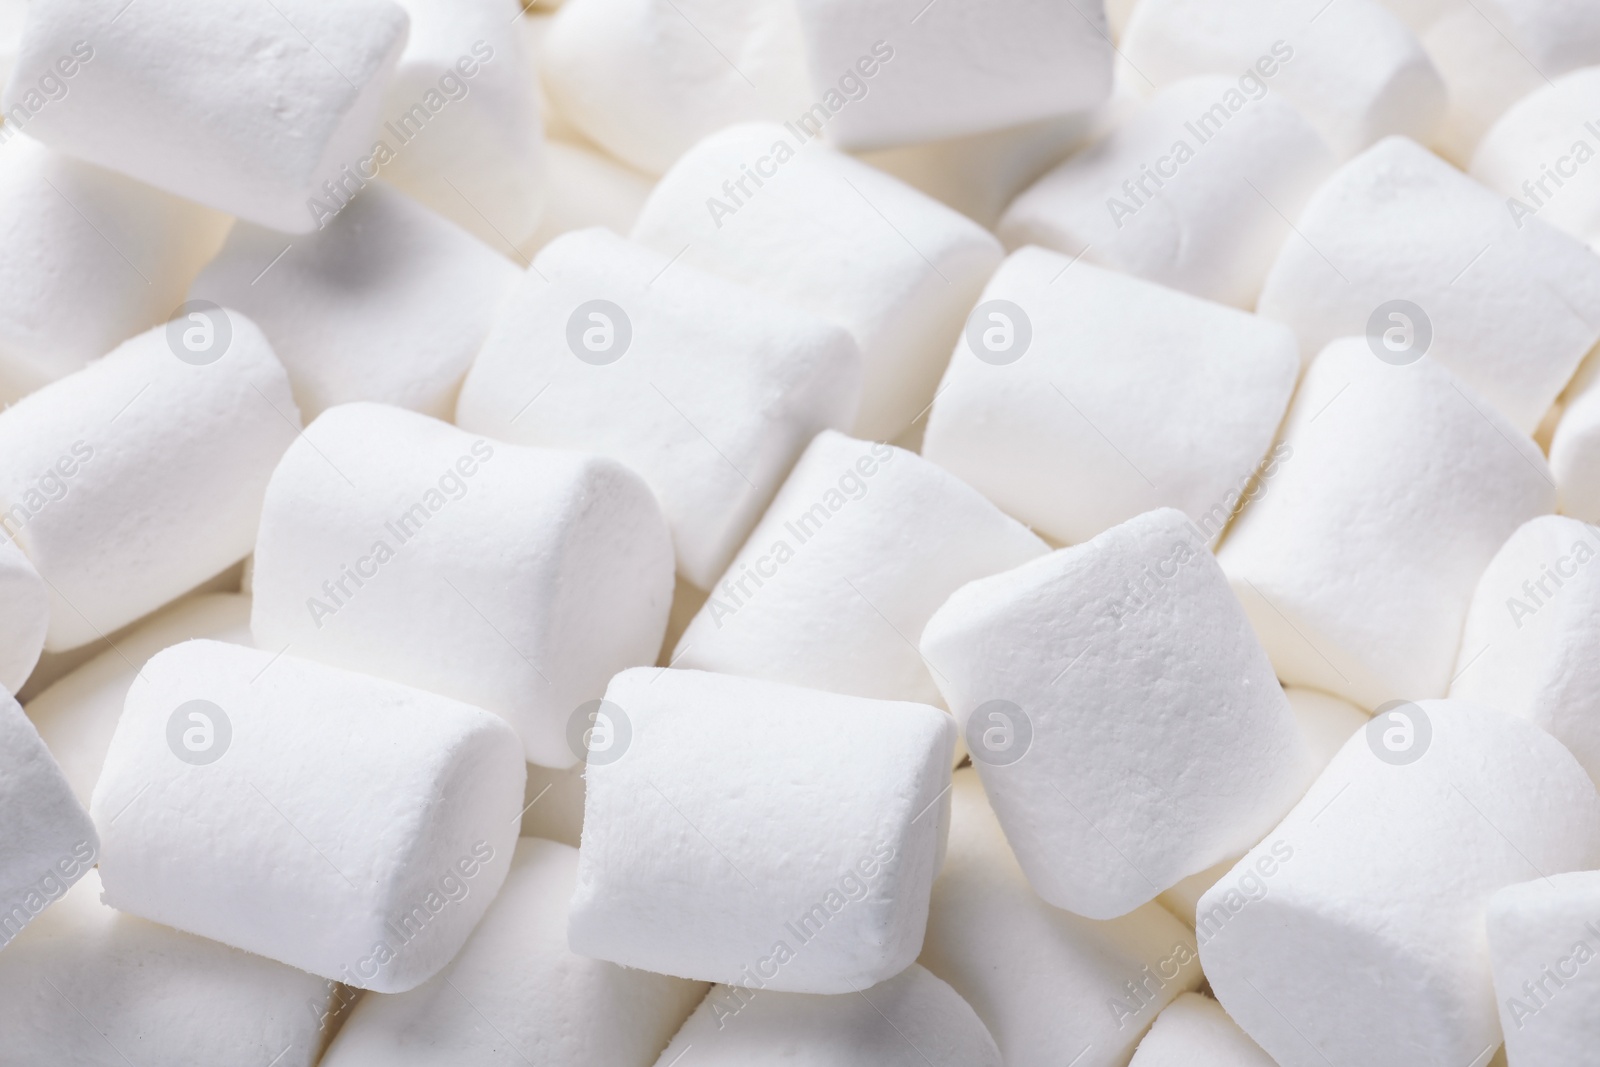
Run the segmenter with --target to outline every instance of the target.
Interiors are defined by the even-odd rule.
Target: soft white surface
[[[1214,999],[1187,992],[1163,1010],[1137,1049],[1128,1067],[1277,1067],[1273,1060],[1238,1027]]]
[[[564,232],[601,225],[618,233],[629,233],[653,186],[653,178],[588,145],[552,139],[544,147],[546,170],[545,202],[538,227],[519,247],[522,260],[530,260],[544,245]]]
[[[0,687],[11,693],[17,692],[26,681],[38,660],[43,647],[50,617],[50,594],[41,577],[26,556],[8,536],[0,539],[0,604],[5,605],[0,617]]]
[[[1600,1015],[1594,1010],[1600,996],[1600,871],[1558,874],[1505,887],[1493,895],[1487,909],[1488,941],[1500,1018],[1512,1067],[1549,1067],[1580,1063],[1600,1045]]]
[[[1563,230],[1592,246],[1600,239],[1600,168],[1595,158],[1600,151],[1600,136],[1589,129],[1600,103],[1600,66],[1586,66],[1539,85],[1507,109],[1481,138],[1471,157],[1471,176],[1507,198],[1504,207],[1515,222],[1535,218]]]

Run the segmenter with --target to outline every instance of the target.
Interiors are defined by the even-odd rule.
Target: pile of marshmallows
[[[527,9],[503,0],[0,0],[0,527],[0,1060],[23,1067],[750,1067],[1564,1067],[1600,1063],[1600,455],[1600,5],[1583,0],[578,0]]]

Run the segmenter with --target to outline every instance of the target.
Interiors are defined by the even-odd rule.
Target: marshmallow
[[[663,637],[672,589],[671,538],[647,486],[619,464],[597,456],[497,444],[424,416],[370,403],[331,408],[289,449],[267,489],[256,556],[252,626],[257,645],[405,683],[494,711],[518,730],[528,760],[556,768],[571,766],[582,753],[569,742],[569,719],[582,703],[600,697],[613,673],[654,661]]]
[[[351,188],[373,178],[394,149],[373,140],[385,90],[407,35],[408,16],[390,0],[273,0],[211,0],[199,7],[184,0],[140,0],[137,11],[111,11],[102,0],[31,0],[21,52],[0,106],[9,116],[24,108],[27,132],[53,148],[252,222],[292,233],[309,233],[338,211]],[[68,88],[58,97],[46,96],[51,80]]]
[[[1270,480],[1277,464],[1269,452],[1301,367],[1295,337],[1279,324],[1030,246],[1011,254],[987,286],[952,359],[928,419],[922,454],[977,488],[1008,513],[1058,541],[1077,544],[1154,507],[1176,506],[1201,525],[1209,541],[1217,537],[1250,494],[1252,479]]]
[[[521,31],[518,0],[396,0],[410,17],[410,33],[384,102],[381,136],[394,138],[395,155],[383,168],[383,177],[498,250],[511,252],[536,230],[542,209],[544,168],[538,84],[529,43]]]
[[[901,973],[869,989],[836,996],[784,993],[755,994],[735,987],[715,986],[658,1059],[656,1067],[670,1067],[693,1050],[695,1067],[738,1067],[767,1062],[781,1049],[784,1062],[799,1067],[1001,1067],[1000,1054],[980,1019],[952,988],[915,963]]]
[[[326,978],[381,992],[404,992],[429,978],[454,956],[491,902],[511,863],[524,773],[516,736],[506,724],[480,709],[380,679],[268,652],[199,639],[169,648],[146,663],[130,692],[90,808],[102,840],[100,867],[107,905],[267,957]]]
[[[588,138],[631,166],[658,176],[701,139],[730,124],[761,119],[780,120],[801,115],[814,103],[806,70],[798,16],[792,0],[566,0],[545,35],[542,72],[554,106]]]
[[[1250,87],[1244,80],[1198,76],[1167,87],[1112,127],[1103,138],[1072,156],[1021,194],[1008,208],[996,231],[1009,248],[1038,244],[1218,302],[1251,309],[1263,279],[1300,208],[1336,162],[1308,122],[1281,98]]]
[[[323,1067],[432,1067],[445,1059],[454,1067],[502,1067],[508,1049],[527,1064],[592,1064],[610,1067],[647,1067],[704,993],[704,985],[576,956],[566,944],[566,914],[580,864],[576,848],[526,837],[517,843],[509,874],[494,903],[455,959],[429,981],[411,991],[392,995],[369,994],[358,1003],[321,1062]]]
[[[1571,755],[1556,740],[1521,720],[1462,701],[1425,701],[1393,707],[1347,743],[1289,817],[1201,900],[1198,934],[1204,971],[1227,1013],[1282,1067],[1407,1067],[1420,1063],[1484,1064],[1500,1042],[1483,927],[1484,908],[1496,890],[1529,877],[1600,865],[1600,796]]]
[[[1400,366],[1378,357],[1366,339],[1347,338],[1329,345],[1305,372],[1281,437],[1282,463],[1268,491],[1245,507],[1217,554],[1284,683],[1318,688],[1370,709],[1390,699],[1441,696],[1449,687],[1464,618],[1476,583],[1500,545],[1523,521],[1553,510],[1554,487],[1538,447],[1448,370],[1428,357]]]
[[[925,409],[965,316],[1002,257],[998,242],[974,222],[871,167],[814,143],[791,127],[749,123],[724,130],[700,142],[657,184],[634,229],[634,238],[664,254],[762,290],[846,327],[856,339],[864,358],[865,387],[854,434],[884,441],[900,436]]]
[[[1448,97],[1444,84],[1412,30],[1375,0],[1343,0],[1334,7],[1323,0],[1140,0],[1121,42],[1121,51],[1131,66],[1157,86],[1199,74],[1227,75],[1274,88],[1305,115],[1340,158],[1348,158],[1388,134],[1402,134],[1424,142],[1444,118]]]
[[[1479,581],[1467,616],[1456,672],[1449,694],[1534,721],[1564,743],[1592,777],[1600,782],[1600,662],[1594,653],[1600,638],[1600,529],[1570,518],[1550,515],[1533,519],[1518,528],[1496,554]]]
[[[825,432],[812,442],[747,542],[683,634],[671,659],[675,665],[756,677],[868,697],[940,703],[940,692],[915,646],[926,624],[948,595],[969,581],[1003,571],[1048,552],[1045,543],[946,471],[905,450]]]
[[[1215,1000],[1193,993],[1186,993],[1163,1010],[1137,1049],[1128,1067],[1278,1067],[1234,1022]]]
[[[1557,483],[1561,512],[1591,523],[1600,523],[1600,358],[1590,358],[1581,368],[1569,387],[1565,404],[1551,438],[1549,448],[1550,464]]]
[[[5,605],[4,615],[0,619],[0,686],[12,694],[20,689],[38,661],[48,627],[50,614],[50,593],[28,558],[10,539],[0,538],[0,602]]]
[[[0,949],[18,935],[21,930],[93,866],[99,848],[95,828],[38,733],[9,692],[0,692]]]
[[[545,145],[546,177],[545,205],[539,225],[531,236],[519,246],[519,253],[524,260],[530,259],[555,237],[571,230],[602,226],[619,233],[630,232],[652,188],[653,179],[588,146],[552,140]]]
[[[797,7],[815,101],[794,120],[808,129],[826,129],[831,142],[844,148],[871,148],[932,141],[993,131],[1095,107],[1111,95],[1112,47],[1102,3],[1089,3],[1086,10],[1046,0],[944,0],[909,17],[905,5],[887,0],[798,0]]]
[[[1262,290],[1257,311],[1294,327],[1307,354],[1314,354],[1336,338],[1363,334],[1377,339],[1400,360],[1432,352],[1436,359],[1503,412],[1520,431],[1531,434],[1600,335],[1600,261],[1582,244],[1534,219],[1520,226],[1507,215],[1503,200],[1415,143],[1398,137],[1385,139],[1342,167],[1316,193],[1296,224],[1300,239],[1287,240]]]
[[[498,318],[462,390],[455,419],[463,428],[521,444],[592,451],[616,458],[641,474],[653,489],[671,526],[680,573],[704,589],[720,576],[805,446],[820,430],[849,428],[859,403],[862,359],[849,333],[832,323],[691,267],[598,228],[561,236],[542,251]]]
[[[518,276],[516,266],[464,232],[402,194],[379,185],[368,189],[322,231],[293,241],[279,233],[240,222],[219,254],[196,280],[189,297],[240,310],[260,325],[288,371],[303,417],[308,421],[330,406],[361,400],[377,401],[447,418],[460,383],[487,334],[498,304]]]
[[[1527,94],[1505,111],[1479,142],[1473,154],[1470,172],[1474,178],[1506,197],[1505,211],[1520,226],[1533,217],[1564,231],[1593,246],[1600,241],[1600,167],[1590,165],[1600,151],[1600,120],[1595,117],[1600,95],[1600,66],[1590,66],[1565,74]]]
[[[1600,1044],[1600,966],[1593,961],[1600,952],[1600,870],[1554,875],[1505,887],[1492,896],[1486,913],[1489,950],[1507,1054],[1515,1067],[1557,1067],[1584,1062]]]
[[[1117,920],[1098,922],[1047,906],[1028,886],[987,803],[977,776],[971,768],[955,773],[948,857],[934,888],[922,965],[951,985],[972,1006],[991,1032],[1008,1067],[1060,1067],[1078,1057],[1072,1067],[1123,1067],[1143,1031],[1173,998],[1199,987],[1202,977],[1192,933],[1157,904],[1148,904]]]
[[[1418,30],[1425,48],[1448,88],[1449,106],[1445,119],[1433,136],[1430,146],[1448,161],[1464,169],[1470,164],[1474,149],[1486,131],[1512,103],[1546,83],[1539,67],[1486,16],[1492,0],[1482,0],[1473,5],[1462,4],[1442,17],[1424,31]],[[1546,71],[1551,77],[1564,71]]]
[[[184,288],[224,236],[225,217],[123,177],[57,153],[28,137],[14,134],[9,123],[0,128],[0,222],[6,254],[0,258],[0,288],[7,296],[0,317],[0,396],[13,400],[98,358],[124,340],[165,320],[183,299]]]
[[[1421,35],[1443,18],[1466,7],[1466,0],[1381,0],[1382,4],[1408,25],[1416,34]]]
[[[1031,884],[1045,901],[1091,918],[1106,919],[1126,914],[1186,877],[1250,847],[1264,835],[1302,794],[1313,773],[1296,721],[1240,606],[1194,525],[1176,510],[1161,509],[1130,520],[1082,544],[957,589],[922,633],[921,650],[959,724],[1006,836]]]
[[[235,644],[250,645],[250,599],[244,595],[214,593],[187,597],[160,611],[117,638],[113,645],[52,683],[26,703],[25,710],[58,763],[81,804],[88,807],[130,688],[146,661],[165,648],[194,638],[210,638]]]
[[[9,78],[10,72],[15,63],[21,40],[26,18],[28,0],[0,0],[0,83]],[[0,122],[4,122],[4,117],[0,115]]]
[[[273,1062],[274,1067],[313,1067],[342,999],[336,984],[261,957],[128,915],[101,904],[98,874],[91,871],[0,956],[0,1030],[6,1034],[7,1055],[20,1064],[71,1063],[80,1067],[127,1067],[128,1062],[158,1063],[168,1067],[212,1067]],[[138,1060],[123,1059],[123,1049]]]
[[[640,668],[617,675],[595,715],[606,715],[604,757],[591,750],[580,866],[569,922],[569,944],[580,954],[664,974],[779,992],[852,993],[887,979],[913,963],[922,945],[930,888],[943,854],[954,729],[945,713],[923,705],[863,699],[695,671]]]
[[[0,415],[0,522],[33,562],[52,593],[46,651],[62,651],[104,636],[160,606],[237,562],[251,551],[267,477],[300,428],[287,377],[260,330],[242,314],[203,308],[130,339],[105,357],[25,398]]]

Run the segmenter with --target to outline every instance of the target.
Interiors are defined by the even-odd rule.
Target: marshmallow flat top
[[[278,0],[267,6],[248,0],[210,0],[201,8],[180,0],[142,0],[138,11],[111,12],[98,0],[44,0],[32,4],[18,61],[0,107],[9,112],[20,103],[32,109],[25,130],[54,148],[250,221],[297,234],[316,230],[319,216],[307,201],[331,199],[322,184],[342,179],[343,168],[375,175],[373,138],[383,93],[406,39],[408,18],[391,0],[347,0],[333,5],[310,0]],[[68,93],[56,100],[36,99],[40,78],[64,71],[63,59],[73,68]]]
[[[122,1051],[165,1067],[203,1067],[277,1059],[274,1067],[314,1067],[340,1001],[333,982],[258,956],[117,911],[101,903],[99,874],[91,870],[0,956],[0,1030],[6,1034],[7,1056],[19,1063],[71,1063],[80,1067],[128,1067]]]
[[[1564,231],[1593,246],[1600,238],[1600,167],[1589,166],[1600,149],[1600,136],[1588,127],[1595,117],[1595,101],[1600,98],[1600,66],[1587,66],[1543,83],[1507,109],[1482,138],[1473,153],[1470,174],[1483,184],[1503,195],[1508,215],[1519,222],[1533,217]]]
[[[943,852],[955,731],[947,714],[924,705],[877,701],[695,671],[640,668],[616,676],[600,710],[610,719],[604,759],[590,755],[580,866],[569,926],[569,942],[577,953],[666,974],[776,991],[842,994],[872,986],[909,966],[921,949],[930,888]]]
[[[1600,640],[1600,530],[1568,517],[1549,515],[1530,520],[1514,532],[1483,572],[1469,610],[1450,694],[1532,720],[1563,742],[1596,781],[1600,781],[1600,664],[1593,652]]]
[[[860,436],[889,441],[903,434],[926,408],[965,316],[1002,257],[998,242],[977,224],[896,179],[820,144],[791,127],[755,122],[727,128],[699,142],[657,183],[634,229],[632,237],[666,255],[762,290],[846,327],[855,338],[865,361],[863,402],[853,431]]]
[[[1393,708],[1349,740],[1290,816],[1200,900],[1197,932],[1204,969],[1219,1000],[1237,1023],[1283,1067],[1406,1066],[1422,1063],[1481,1063],[1499,1041],[1483,916],[1491,894],[1512,882],[1600,865],[1600,797],[1573,757],[1552,737],[1523,720],[1462,701],[1424,701]]]
[[[1319,0],[1141,0],[1121,41],[1122,54],[1143,76],[1159,86],[1197,74],[1235,75],[1256,72],[1307,116],[1341,158],[1348,158],[1388,134],[1401,134],[1425,141],[1443,119],[1447,104],[1446,88],[1412,30],[1375,0],[1349,0],[1330,10]]]
[[[98,851],[98,838],[89,817],[31,722],[8,692],[0,691],[0,949],[93,865]]]
[[[7,298],[0,314],[0,396],[11,401],[103,355],[123,341],[166,319],[183,300],[183,290],[223,237],[228,221],[224,216],[138,182],[56,152],[28,136],[0,137],[0,286]],[[2,128],[14,132],[15,121]]]
[[[1185,993],[1164,1009],[1139,1045],[1128,1067],[1277,1067],[1273,1060],[1238,1027],[1215,1000],[1195,993]]]
[[[1218,555],[1284,683],[1322,689],[1370,709],[1388,700],[1442,695],[1449,687],[1466,612],[1476,583],[1501,543],[1524,521],[1554,509],[1554,484],[1537,446],[1430,356],[1402,366],[1379,360],[1364,338],[1348,338],[1331,343],[1306,370],[1280,438],[1287,451],[1273,480],[1236,520]]]
[[[1600,870],[1552,875],[1502,888],[1489,900],[1486,922],[1495,989],[1508,1057],[1513,1065],[1579,1064],[1600,1045],[1600,1016],[1594,1009],[1600,1001],[1600,970],[1594,963],[1600,952]]]
[[[455,419],[464,428],[522,444],[593,451],[611,456],[639,472],[652,487],[672,527],[680,573],[697,586],[707,588],[722,574],[806,444],[822,429],[849,429],[859,404],[862,358],[844,328],[598,228],[560,236],[542,251],[501,312],[461,392]]]
[[[375,184],[317,234],[292,240],[277,232],[243,222],[236,224],[221,252],[196,279],[188,297],[238,309],[259,324],[288,371],[302,415],[308,422],[331,405],[364,400],[377,401],[447,418],[462,379],[487,333],[497,306],[518,275],[515,265],[460,229],[392,189]]]
[[[146,663],[130,692],[90,808],[102,835],[101,873],[108,905],[353,985],[391,993],[414,987],[437,972],[459,949],[504,880],[516,836],[524,773],[520,747],[509,725],[480,709],[395,683],[265,651],[198,639],[168,649]],[[472,894],[451,900],[451,884],[470,882]]]
[[[286,373],[259,329],[242,315],[218,309],[142,333],[84,368],[37,391],[0,414],[0,517],[51,589],[51,619],[45,649],[60,652],[108,634],[175,598],[248,555],[254,542],[261,500],[271,470],[300,428]]]
[[[617,462],[596,455],[499,444],[425,416],[377,404],[351,404],[326,411],[285,454],[266,491],[253,585],[252,628],[257,644],[427,689],[495,712],[516,727],[528,760],[552,767],[568,767],[580,758],[568,737],[569,718],[582,703],[600,697],[610,677],[622,669],[654,662],[661,645],[672,594],[672,554],[669,533],[647,485]]]
[[[834,144],[853,149],[942,140],[1012,127],[1097,106],[1110,95],[1113,52],[1101,3],[1082,11],[1047,0],[955,0],[908,18],[901,5],[885,0],[800,0],[797,6],[815,103],[790,119],[823,127]]]
[[[5,605],[4,615],[0,619],[0,686],[13,694],[22,687],[38,661],[48,627],[50,615],[50,595],[47,587],[32,564],[14,541],[8,538],[0,538],[0,602]]]
[[[925,625],[947,596],[968,581],[1002,571],[1047,552],[1045,543],[948,472],[910,452],[879,443],[870,444],[828,430],[813,441],[712,594],[687,627],[672,656],[675,664],[878,698],[940,702],[939,690],[915,647]]]
[[[914,963],[899,974],[866,990],[831,996],[791,993],[756,993],[728,986],[715,986],[656,1061],[657,1067],[668,1067],[679,1062],[710,1067],[738,1067],[781,1060],[785,1067],[1001,1067],[1000,1051],[970,1006],[950,986]]]
[[[1407,310],[1410,334],[1395,336],[1390,348],[1412,346],[1431,355],[1504,413],[1523,433],[1531,433],[1600,335],[1600,261],[1581,243],[1535,219],[1518,221],[1508,216],[1504,200],[1410,140],[1395,136],[1382,141],[1342,167],[1317,192],[1296,223],[1301,238],[1286,241],[1260,295],[1258,312],[1293,326],[1309,356],[1340,336],[1379,335],[1408,322],[1390,317],[1383,309],[1396,300],[1410,301],[1422,314]]]
[[[1181,880],[1251,846],[1276,823],[1309,785],[1312,769],[1296,721],[1229,583],[1191,522],[1174,509],[1163,509],[1134,518],[1083,544],[963,586],[938,610],[922,634],[921,648],[959,724],[1006,835],[1033,887],[1047,901],[1093,919],[1127,914]]]
[[[1286,101],[1240,79],[1205,76],[1185,79],[1164,88],[1113,126],[1102,138],[1068,158],[1024,192],[1009,206],[996,231],[1009,249],[1035,243],[1214,301],[1250,309],[1280,244],[1292,234],[1289,223],[1336,161],[1309,123]]]
[[[1208,540],[1217,539],[1245,498],[1252,476],[1271,474],[1270,446],[1294,388],[1300,362],[1294,336],[1278,324],[1032,246],[1011,254],[989,283],[956,349],[928,419],[922,454],[980,490],[1009,514],[1065,544],[1082,542],[1131,517],[1161,506],[1177,507],[1203,526]]]
[[[707,986],[578,956],[567,947],[566,917],[579,862],[576,848],[526,836],[517,842],[510,870],[495,902],[459,953],[439,974],[409,993],[366,995],[355,1007],[321,1062],[322,1067],[430,1067],[446,1061],[454,1067],[502,1067],[510,1050],[522,1062],[541,1065],[592,1064],[610,1067],[647,1067],[706,991]],[[459,895],[478,891],[460,880],[449,888]]]
[[[1600,522],[1600,358],[1589,358],[1569,386],[1565,404],[1551,438],[1549,450],[1551,468],[1557,483],[1561,512],[1590,523]]]
[[[926,943],[920,963],[948,983],[974,1008],[993,1036],[1008,1067],[1059,1067],[1077,1055],[1077,1067],[1123,1067],[1145,1029],[1166,1004],[1203,981],[1192,932],[1165,910],[1152,902],[1121,918],[1096,922],[1044,904],[1027,884],[986,801],[977,773],[967,767],[954,774],[951,830],[946,861],[935,884]]]

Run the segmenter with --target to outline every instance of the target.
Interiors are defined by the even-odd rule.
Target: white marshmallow
[[[543,140],[537,77],[529,43],[519,26],[519,0],[396,0],[409,16],[411,32],[384,100],[382,138],[393,138],[395,156],[383,169],[383,177],[498,250],[510,253],[536,230],[542,209],[544,177]]]
[[[265,485],[275,464],[300,428],[287,377],[260,330],[241,314],[215,309],[136,335],[102,359],[40,390],[0,413],[0,519],[52,590],[47,652],[69,649],[110,633],[178,596],[245,557],[251,551]]]
[[[0,1030],[6,1034],[7,1054],[20,1064],[71,1063],[80,1067],[127,1067],[128,1062],[158,1063],[168,1067],[229,1067],[274,1062],[274,1067],[313,1067],[343,999],[336,984],[268,959],[128,915],[101,904],[98,872],[91,871],[0,956]]]
[[[1267,454],[1294,388],[1301,362],[1293,333],[1276,323],[1030,246],[1013,253],[990,281],[951,360],[929,418],[922,454],[976,487],[1007,512],[1062,543],[1078,543],[1153,507],[1176,506],[1201,525],[1209,541],[1218,537],[1250,491],[1252,478],[1271,479],[1276,462]]]
[[[0,0],[0,83],[8,78],[15,63],[21,40],[26,18],[28,0]]]
[[[1441,19],[1466,7],[1466,0],[1380,0],[1385,6],[1409,26],[1420,36]]]
[[[1540,69],[1530,62],[1530,57],[1486,16],[1493,0],[1482,0],[1470,6],[1463,2],[1419,34],[1427,52],[1447,86],[1450,108],[1429,145],[1447,160],[1466,170],[1476,146],[1484,134],[1512,103],[1546,83]],[[1545,75],[1554,76],[1565,71],[1546,71]]]
[[[631,230],[653,186],[652,178],[589,146],[553,140],[545,144],[546,178],[545,205],[538,228],[520,247],[521,258],[529,260],[557,235],[573,230],[601,226],[618,233],[626,233]]]
[[[1276,253],[1291,231],[1290,222],[1336,161],[1308,122],[1278,95],[1247,96],[1236,79],[1206,76],[1187,79],[1167,87],[1115,125],[1104,137],[1072,156],[1021,194],[1008,208],[997,231],[1008,248],[1038,244],[1215,301],[1250,309]]]
[[[658,1067],[670,1067],[696,1050],[686,1062],[702,1067],[740,1067],[769,1061],[781,1051],[784,1064],[796,1067],[1001,1067],[1001,1057],[989,1033],[968,1004],[946,984],[915,963],[901,973],[869,989],[833,996],[793,993],[756,994],[730,986],[715,986],[656,1061]]]
[[[1552,510],[1555,490],[1538,447],[1431,357],[1397,366],[1379,359],[1365,339],[1348,338],[1329,345],[1307,369],[1282,432],[1283,460],[1269,491],[1248,504],[1217,553],[1273,662],[1277,675],[1287,684],[1322,689],[1369,709],[1391,699],[1441,696],[1449,687],[1463,624],[1474,586],[1500,545],[1521,522]]]
[[[100,871],[110,906],[228,944],[349,985],[386,992],[405,991],[428,979],[455,955],[492,900],[510,865],[525,771],[512,729],[485,711],[404,686],[287,656],[199,639],[170,648],[146,663],[130,692],[90,808],[102,839]]]
[[[4,604],[4,612],[0,619],[0,687],[15,694],[22,686],[38,661],[48,627],[50,614],[50,594],[41,577],[23,552],[8,538],[0,538],[0,604]]]
[[[1128,1067],[1278,1067],[1234,1022],[1216,1001],[1198,994],[1186,993],[1164,1009],[1138,1047]]]
[[[10,401],[85,365],[133,335],[164,321],[182,301],[187,284],[220,242],[228,224],[225,217],[129,179],[57,153],[28,137],[13,134],[10,124],[0,128],[0,232],[4,234],[4,255],[0,257],[0,290],[7,294],[0,318],[0,397]]]
[[[1600,65],[1577,69],[1535,89],[1508,108],[1483,136],[1473,153],[1470,172],[1474,178],[1506,197],[1507,216],[1520,224],[1533,217],[1563,230],[1593,246],[1600,241],[1600,167],[1590,165],[1600,147],[1596,114],[1600,99]]]
[[[1425,142],[1444,117],[1448,98],[1444,84],[1410,27],[1374,0],[1343,0],[1333,7],[1320,0],[1140,0],[1122,40],[1120,50],[1134,68],[1158,87],[1198,74],[1245,75],[1280,92],[1308,118],[1335,152],[1345,159],[1389,134],[1402,134]]]
[[[1202,977],[1192,933],[1156,903],[1112,921],[1093,921],[1047,905],[1029,888],[985,799],[977,774],[970,768],[955,773],[949,851],[934,890],[926,943],[920,962],[964,996],[988,1027],[1009,1067],[1060,1067],[1078,1056],[1076,1067],[1123,1067],[1149,1022],[1174,998],[1201,985]]]
[[[1046,902],[1102,920],[1126,914],[1186,877],[1248,848],[1262,837],[1302,794],[1314,771],[1292,712],[1243,611],[1194,525],[1176,510],[1164,509],[1136,517],[1082,544],[963,586],[937,611],[922,634],[921,649],[957,721],[1011,846],[1034,888]]]
[[[1593,654],[1600,641],[1600,530],[1570,518],[1548,515],[1525,522],[1496,554],[1478,583],[1467,618],[1451,694],[1533,721],[1562,741],[1595,780],[1600,781],[1600,660]]]
[[[24,709],[60,765],[74,793],[85,807],[90,803],[130,687],[148,659],[168,647],[197,637],[250,646],[250,599],[244,595],[212,593],[183,598],[135,626],[112,646],[63,676],[28,701]]]
[[[555,107],[590,139],[625,162],[649,174],[661,174],[700,139],[730,124],[761,119],[780,121],[801,115],[812,103],[797,12],[792,0],[569,0],[562,4],[545,36],[541,71]]]
[[[849,428],[859,403],[862,359],[849,333],[834,324],[599,229],[563,235],[540,254],[500,314],[463,387],[455,419],[463,428],[520,444],[587,450],[611,456],[639,472],[652,487],[671,526],[681,573],[696,586],[709,587],[726,568],[802,450],[820,430]]]
[[[1095,107],[1111,95],[1113,53],[1102,3],[1089,3],[1083,9],[1046,0],[948,0],[915,13],[890,0],[800,0],[796,3],[815,102],[795,121],[827,130],[830,142],[845,148],[872,148],[924,142],[989,132]]]
[[[373,403],[331,408],[289,449],[267,488],[256,558],[252,627],[257,645],[409,684],[491,710],[517,729],[528,760],[560,769],[580,759],[569,740],[569,720],[581,703],[600,697],[613,673],[654,661],[664,634],[672,590],[671,536],[645,483],[619,464],[598,456],[497,444],[424,416]]]
[[[22,929],[94,865],[99,844],[95,828],[38,733],[9,692],[0,692],[0,949],[17,936]]]
[[[289,374],[302,415],[308,422],[329,406],[363,400],[377,401],[448,418],[459,386],[487,334],[497,308],[519,274],[513,263],[401,193],[377,184],[362,194],[321,232],[297,239],[242,222],[236,225],[221,253],[196,279],[189,297],[240,310],[260,325]]]
[[[857,440],[829,431],[814,439],[755,530],[679,641],[672,658],[674,665],[731,673],[869,697],[940,703],[939,691],[916,647],[924,626],[946,597],[966,582],[1003,571],[1048,552],[1046,544],[945,470],[901,449]]]
[[[1229,1015],[1283,1067],[1408,1067],[1420,1063],[1484,1064],[1500,1041],[1483,926],[1484,908],[1494,890],[1529,877],[1600,865],[1600,796],[1570,754],[1556,741],[1524,721],[1462,701],[1425,701],[1388,711],[1347,744],[1284,822],[1200,902],[1199,948],[1207,977]]]
[[[309,233],[336,212],[352,186],[374,177],[383,157],[373,142],[385,90],[407,35],[408,16],[390,0],[342,0],[336,5],[310,0],[210,0],[201,8],[182,0],[141,0],[137,11],[109,11],[100,0],[31,0],[22,50],[0,106],[10,115],[19,104],[30,111],[25,131],[58,150],[255,223],[293,233]],[[54,101],[35,90],[40,79],[58,73],[68,78],[69,92]]]
[[[1561,512],[1590,523],[1600,523],[1600,357],[1587,360],[1569,386],[1565,404],[1550,440],[1550,464],[1557,483]]]
[[[928,706],[857,698],[695,671],[640,668],[613,678],[601,710],[609,717],[604,760],[591,750],[579,874],[569,922],[569,944],[580,954],[665,974],[783,992],[852,993],[887,979],[913,962],[922,946],[930,888],[941,860],[948,821],[948,782],[956,732],[947,715]]]
[[[1502,411],[1522,432],[1531,434],[1600,335],[1600,261],[1582,244],[1536,220],[1519,227],[1508,215],[1501,199],[1412,141],[1388,137],[1345,165],[1316,193],[1296,224],[1301,239],[1287,240],[1261,292],[1258,311],[1293,326],[1309,356],[1340,336],[1385,336],[1396,325],[1409,329],[1401,359],[1427,352]],[[1400,319],[1381,312],[1391,302],[1404,300],[1422,311],[1403,310]]]
[[[1600,953],[1600,870],[1555,875],[1502,888],[1491,897],[1486,914],[1489,951],[1506,1051],[1514,1067],[1557,1067],[1584,1062],[1600,1044],[1600,967],[1593,962]]]
[[[890,176],[775,125],[749,124],[726,129],[700,142],[658,183],[635,226],[633,237],[660,252],[769,293],[846,327],[856,339],[865,360],[863,403],[853,430],[858,436],[886,440],[900,436],[925,409],[966,314],[1002,257],[998,242],[975,223]]]
[[[322,1067],[434,1067],[444,1057],[454,1067],[502,1067],[508,1048],[524,1063],[544,1065],[591,1064],[613,1067],[647,1067],[704,994],[706,986],[577,956],[566,945],[567,910],[580,864],[576,848],[526,837],[517,843],[509,874],[495,902],[461,950],[443,970],[418,988],[394,995],[368,994],[358,1003],[321,1062]]]

